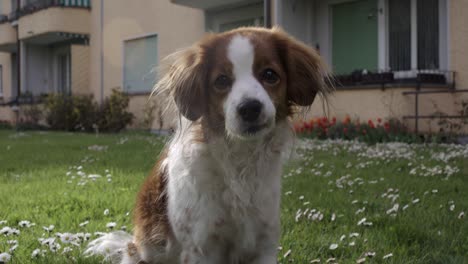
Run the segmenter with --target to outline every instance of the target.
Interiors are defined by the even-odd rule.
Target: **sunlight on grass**
[[[282,221],[282,237],[278,257],[280,263],[358,263],[468,263],[468,226],[465,216],[468,204],[468,147],[448,145],[411,145],[394,143],[370,146],[354,142],[328,141],[300,141],[297,158],[286,167],[283,178]],[[131,213],[137,191],[156,159],[166,139],[145,133],[129,133],[97,136],[89,134],[46,132],[19,132],[0,130],[0,236],[0,260],[11,257],[10,263],[101,263],[101,259],[83,257],[83,249],[87,241],[112,230],[132,230]]]

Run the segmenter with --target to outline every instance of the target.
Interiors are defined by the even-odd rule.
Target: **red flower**
[[[349,116],[350,115],[346,115],[346,116],[343,122],[345,124],[349,124],[351,120]]]
[[[379,124],[383,121],[382,120],[381,118],[378,118],[377,121]]]
[[[385,122],[384,125],[385,131],[388,132],[390,131],[390,124],[387,122]]]
[[[375,126],[373,122],[371,121],[373,120],[368,120],[368,124],[371,128],[375,128]]]

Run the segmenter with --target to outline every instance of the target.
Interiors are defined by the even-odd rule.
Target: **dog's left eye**
[[[265,82],[270,85],[274,85],[278,83],[280,79],[277,73],[271,69],[265,69],[261,74],[261,80]]]
[[[232,81],[228,76],[224,75],[221,75],[217,77],[214,83],[214,86],[219,90],[225,90],[231,86],[232,82]]]

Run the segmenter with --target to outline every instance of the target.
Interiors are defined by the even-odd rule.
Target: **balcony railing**
[[[408,72],[377,71],[367,71],[357,70],[350,74],[340,75],[336,75],[331,79],[333,84],[336,88],[371,86],[379,86],[383,89],[390,86],[405,86],[412,85],[418,88],[426,86],[444,86],[450,88],[455,88],[455,72],[451,71],[433,70],[420,70]]]
[[[33,1],[29,1],[19,10],[20,16],[28,14],[44,9],[51,7],[68,7],[85,8],[89,9],[91,6],[91,0],[31,0]]]
[[[91,9],[91,0],[30,0],[24,5],[19,9],[12,11],[9,15],[4,14],[0,14],[0,23],[10,22],[18,20],[19,17],[33,13],[43,9],[46,9],[52,7],[66,7]]]

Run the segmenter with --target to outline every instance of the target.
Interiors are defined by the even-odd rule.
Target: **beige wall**
[[[19,28],[19,38],[23,39],[49,32],[65,32],[81,34],[89,34],[90,30],[90,10],[79,8],[66,8],[52,7],[21,17],[18,22]]]
[[[2,67],[2,75],[3,97],[4,100],[8,100],[10,99],[12,95],[11,86],[11,57],[10,53],[8,53],[0,52],[0,64]],[[1,119],[1,114],[0,117]]]
[[[412,95],[402,95],[406,91],[414,91],[416,88],[392,88],[387,90],[376,89],[368,90],[364,89],[348,90],[339,90],[334,92],[328,99],[328,106],[324,107],[323,101],[319,99],[315,102],[310,110],[305,116],[297,116],[296,120],[300,121],[323,116],[335,117],[339,120],[343,120],[348,115],[354,120],[359,119],[364,122],[370,119],[374,121],[378,118],[385,120],[392,118],[398,118],[402,120],[403,116],[415,114],[415,97]],[[468,100],[467,96],[455,93],[453,94],[424,94],[419,96],[419,115],[431,115],[438,111],[451,115],[458,115],[459,108],[457,104],[464,100]],[[419,124],[420,131],[437,131],[437,120],[430,123],[426,120],[421,120]],[[405,122],[411,130],[415,127],[413,120],[406,120]]]
[[[17,43],[16,42],[17,40],[16,31],[10,23],[7,22],[5,23],[0,24],[0,45],[11,44]]]
[[[450,58],[450,69],[456,71],[456,77],[457,87],[460,89],[468,89],[468,14],[468,0],[449,0],[450,28],[449,36]]]
[[[0,10],[2,14],[9,14],[11,11],[11,0],[2,0],[1,2],[0,0],[0,5],[1,9]]]
[[[90,94],[91,92],[89,88],[89,78],[90,70],[89,72],[90,58],[90,47],[81,45],[71,45],[71,74],[72,78],[71,82],[72,94]]]
[[[100,78],[101,44],[103,40],[103,56],[104,96],[109,95],[113,87],[122,87],[123,40],[153,33],[158,34],[158,52],[159,60],[179,49],[190,45],[204,34],[204,17],[202,11],[173,4],[168,0],[139,0],[137,4],[129,5],[128,0],[113,0],[111,7],[109,1],[104,1],[103,35],[101,40],[100,22],[101,0],[93,0],[91,14],[91,60],[90,67],[91,71],[90,86],[96,99],[100,100]]]

